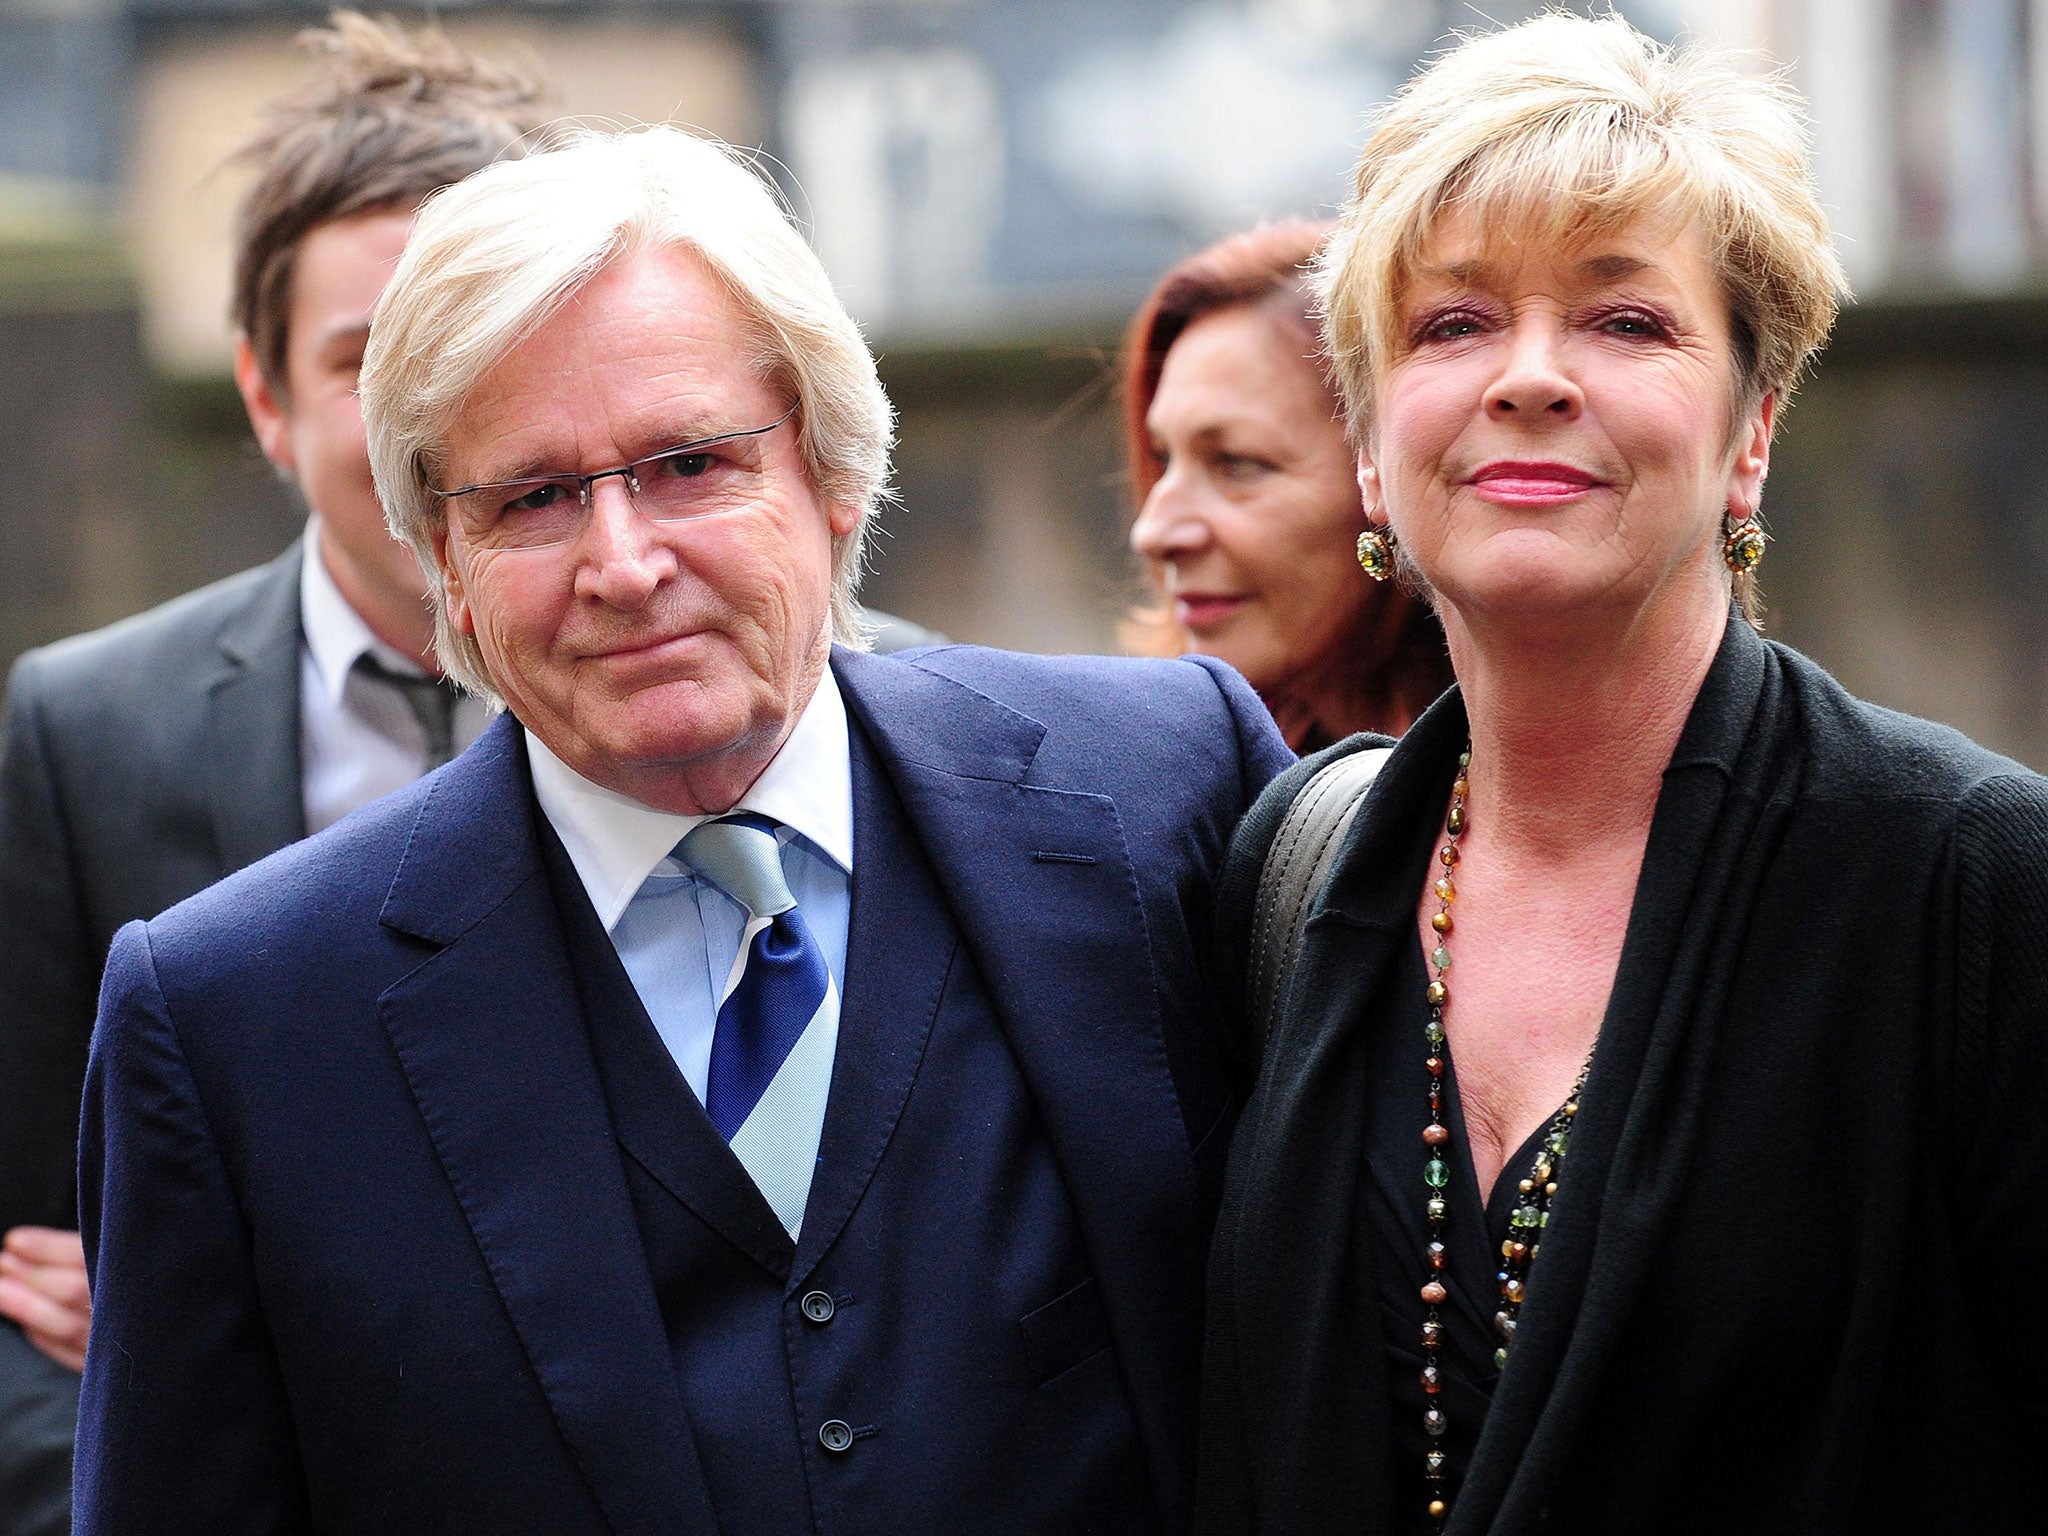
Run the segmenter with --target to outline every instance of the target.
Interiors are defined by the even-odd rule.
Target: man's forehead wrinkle
[[[610,468],[686,441],[759,424],[730,421],[731,408],[717,398],[715,383],[685,374],[668,387],[627,397],[605,390],[597,380],[612,361],[590,353],[572,366],[582,371],[582,381],[568,380],[569,391],[593,405],[592,413],[551,408],[563,379],[531,381],[513,394],[491,401],[475,421],[475,440],[483,443],[476,472],[462,476],[466,481],[497,481]],[[530,413],[518,405],[521,398],[537,399],[540,407]]]
[[[467,446],[452,469],[466,484],[603,471],[690,440],[763,426],[776,412],[756,419],[760,379],[736,333],[730,299],[677,290],[672,275],[636,261],[604,271],[519,345],[487,377],[451,439]]]

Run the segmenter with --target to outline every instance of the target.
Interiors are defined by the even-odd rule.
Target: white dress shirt
[[[367,652],[395,674],[425,676],[416,662],[379,640],[343,596],[320,556],[320,522],[314,517],[305,532],[301,585],[300,722],[302,793],[308,834],[319,832],[356,809],[414,781],[427,767],[427,745],[423,727],[400,691],[355,671],[356,661]],[[454,743],[458,752],[474,741],[488,722],[488,710],[480,700],[465,696],[454,709]]]
[[[670,1054],[701,1103],[705,1095],[718,1006],[738,956],[747,913],[735,901],[670,857],[680,839],[707,817],[662,812],[594,783],[568,767],[529,731],[526,736],[537,800],[563,845],[643,1004]],[[843,996],[853,857],[853,824],[849,729],[842,698],[828,666],[785,744],[731,811],[752,811],[779,821],[784,876]]]

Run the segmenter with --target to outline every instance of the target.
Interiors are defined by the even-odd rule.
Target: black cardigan
[[[1857,702],[1813,664],[1732,620],[1663,781],[1609,1009],[1514,1349],[1452,1516],[1451,1533],[1990,1533],[2042,1529],[2048,1496],[2026,1468],[2048,1443],[2048,781],[1948,730]],[[1360,1220],[1362,1042],[1385,1013],[1377,994],[1400,944],[1416,944],[1414,913],[1466,719],[1455,690],[1420,719],[1388,762],[1311,917],[1306,944],[1234,1145],[1211,1267],[1198,1532],[1323,1536],[1388,1527],[1390,1404],[1371,1267],[1383,1260]],[[1286,803],[1328,753],[1276,780],[1237,834],[1221,900],[1238,972],[1258,870]]]

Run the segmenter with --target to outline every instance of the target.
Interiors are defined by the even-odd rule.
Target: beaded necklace
[[[1432,888],[1439,905],[1430,922],[1437,939],[1429,958],[1433,975],[1426,992],[1430,1013],[1426,1027],[1429,1118],[1421,1133],[1427,1154],[1423,1175],[1428,1194],[1425,1209],[1430,1237],[1426,1249],[1427,1278],[1420,1291],[1427,1308],[1421,1331],[1425,1401],[1424,1430],[1433,1440],[1443,1437],[1449,1425],[1441,1404],[1442,1385],[1439,1356],[1445,1337],[1440,1309],[1449,1297],[1443,1278],[1449,1260],[1443,1237],[1448,1214],[1449,1167],[1443,1156],[1452,1136],[1443,1119],[1443,1081],[1446,1070],[1444,1015],[1449,996],[1445,976],[1452,959],[1446,943],[1454,925],[1451,913],[1461,837],[1466,828],[1471,754],[1469,745],[1461,752],[1438,859],[1442,869]],[[1502,1266],[1497,1276],[1501,1301],[1493,1319],[1501,1341],[1494,1355],[1496,1366],[1504,1369],[1528,1282],[1568,1148],[1570,1130],[1591,1065],[1590,1054],[1567,1098],[1547,1126],[1528,1175],[1517,1184],[1522,1201],[1509,1216],[1510,1237],[1502,1245]],[[1433,1448],[1426,1453],[1425,1474],[1429,1488],[1428,1513],[1441,1533],[1449,1514],[1444,1451]]]

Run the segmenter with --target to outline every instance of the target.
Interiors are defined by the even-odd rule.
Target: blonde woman
[[[2031,1316],[2048,1255],[2048,782],[1945,729],[1869,707],[1747,622],[1772,434],[1794,383],[1829,331],[1843,282],[1809,178],[1797,99],[1708,50],[1666,51],[1623,23],[1554,15],[1461,45],[1414,79],[1379,121],[1325,264],[1329,337],[1362,466],[1374,569],[1405,566],[1442,616],[1459,686],[1422,716],[1384,763],[1309,914],[1234,1148],[1211,1266],[1200,1529],[1207,1532],[1980,1533],[2039,1528],[2030,1459],[2048,1433],[2048,1338]],[[1221,923],[1243,962],[1255,884],[1288,804],[1342,747],[1278,780],[1238,834]]]

